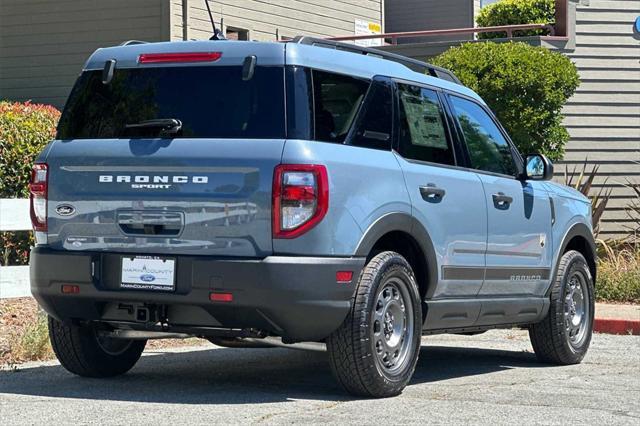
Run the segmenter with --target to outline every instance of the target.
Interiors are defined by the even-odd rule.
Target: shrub
[[[28,185],[32,164],[38,154],[55,134],[55,130],[60,114],[58,110],[51,106],[37,104],[0,101],[0,198],[28,198]],[[0,232],[0,262],[5,265],[10,263],[25,264],[28,260],[28,249],[32,242],[30,232]]]
[[[497,2],[482,8],[476,20],[477,26],[482,27],[524,24],[547,24],[555,22],[555,0],[501,0]],[[547,35],[549,30],[542,29],[540,30],[526,30],[514,32],[514,35],[522,36]],[[496,32],[494,33],[480,33],[478,38],[483,39],[500,38],[505,36],[505,32]]]
[[[637,245],[640,245],[640,183],[634,183],[628,179],[626,187],[633,191],[634,197],[630,203],[626,206],[625,210],[629,218],[631,223],[628,227],[630,240]]]
[[[572,96],[579,84],[579,77],[575,65],[565,56],[542,47],[536,47],[520,42],[499,43],[483,42],[479,43],[468,43],[450,49],[433,59],[434,64],[447,68],[454,72],[463,84],[475,91],[486,101],[508,132],[516,145],[522,153],[543,153],[553,160],[562,159],[564,147],[569,138],[569,134],[562,126],[561,110],[568,98]]]
[[[1,101],[0,106],[0,198],[24,198],[28,196],[28,183],[33,162],[35,158],[44,147],[55,135],[55,129],[61,113],[52,106],[37,104]]]
[[[585,196],[589,198],[591,202],[592,218],[592,225],[594,237],[598,238],[600,231],[601,220],[605,212],[606,207],[611,197],[612,192],[611,188],[607,189],[603,186],[594,194],[591,193],[593,182],[598,173],[599,165],[594,165],[591,171],[587,171],[587,160],[585,159],[580,173],[575,165],[570,173],[569,168],[565,164],[564,184],[573,188],[580,192]]]
[[[42,360],[51,358],[52,350],[49,338],[48,329],[48,321],[47,316],[44,312],[39,311],[35,320],[27,326],[19,341],[16,354],[19,359],[28,360]]]
[[[640,247],[632,245],[600,243],[600,248],[602,252],[599,257],[598,267],[597,282],[595,287],[597,300],[601,301],[631,303],[640,303]]]

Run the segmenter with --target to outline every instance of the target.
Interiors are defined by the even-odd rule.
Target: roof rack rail
[[[339,50],[376,57],[399,63],[416,72],[425,73],[435,77],[458,84],[462,84],[453,72],[448,70],[425,62],[377,49],[369,48],[341,42],[305,36],[297,36],[287,42],[293,43],[316,46]]]
[[[118,46],[124,46],[142,44],[146,44],[150,43],[146,41],[134,40],[128,40],[123,42]]]

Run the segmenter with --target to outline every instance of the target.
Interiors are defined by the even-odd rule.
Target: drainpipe
[[[183,40],[185,41],[189,40],[189,0],[182,0],[182,27],[183,31],[182,32]]]

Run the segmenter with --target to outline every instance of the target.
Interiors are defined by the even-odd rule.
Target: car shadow
[[[129,373],[120,377],[105,379],[81,378],[70,374],[59,365],[48,365],[0,372],[0,393],[33,396],[159,403],[210,404],[270,403],[298,399],[345,401],[353,399],[341,390],[332,376],[326,354],[321,352],[307,352],[280,348],[258,349],[241,349],[221,348],[180,353],[155,351],[143,357]],[[423,346],[411,385],[493,373],[512,368],[532,368],[540,366],[532,353],[470,348],[431,346]]]

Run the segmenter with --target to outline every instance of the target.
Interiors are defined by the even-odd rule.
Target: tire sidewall
[[[383,264],[378,268],[368,293],[368,301],[366,307],[366,312],[362,312],[362,320],[367,322],[366,330],[367,334],[365,351],[368,358],[384,383],[385,387],[391,388],[404,387],[413,374],[419,356],[422,325],[422,319],[420,298],[413,272],[408,262],[400,254],[387,252],[380,255],[388,254]],[[386,371],[376,362],[375,343],[371,338],[372,318],[372,313],[375,308],[376,299],[379,289],[391,278],[396,278],[407,291],[412,305],[414,327],[411,338],[412,345],[403,369],[393,375]]]
[[[565,254],[571,257],[560,278],[560,287],[558,291],[556,299],[552,301],[555,305],[558,332],[562,337],[563,350],[572,358],[574,362],[579,362],[586,354],[592,337],[595,308],[593,279],[587,263],[584,257],[579,252],[572,252]],[[564,320],[564,305],[567,288],[569,285],[570,279],[575,272],[579,272],[585,275],[587,291],[589,316],[587,326],[586,335],[581,345],[578,348],[571,344]]]
[[[98,342],[93,324],[78,324],[71,322],[61,322],[49,316],[48,320],[49,334],[53,350],[60,363],[69,371],[82,377],[111,377],[125,373],[133,367],[140,357],[146,344],[146,340],[132,340],[123,351],[115,355],[106,352]]]

